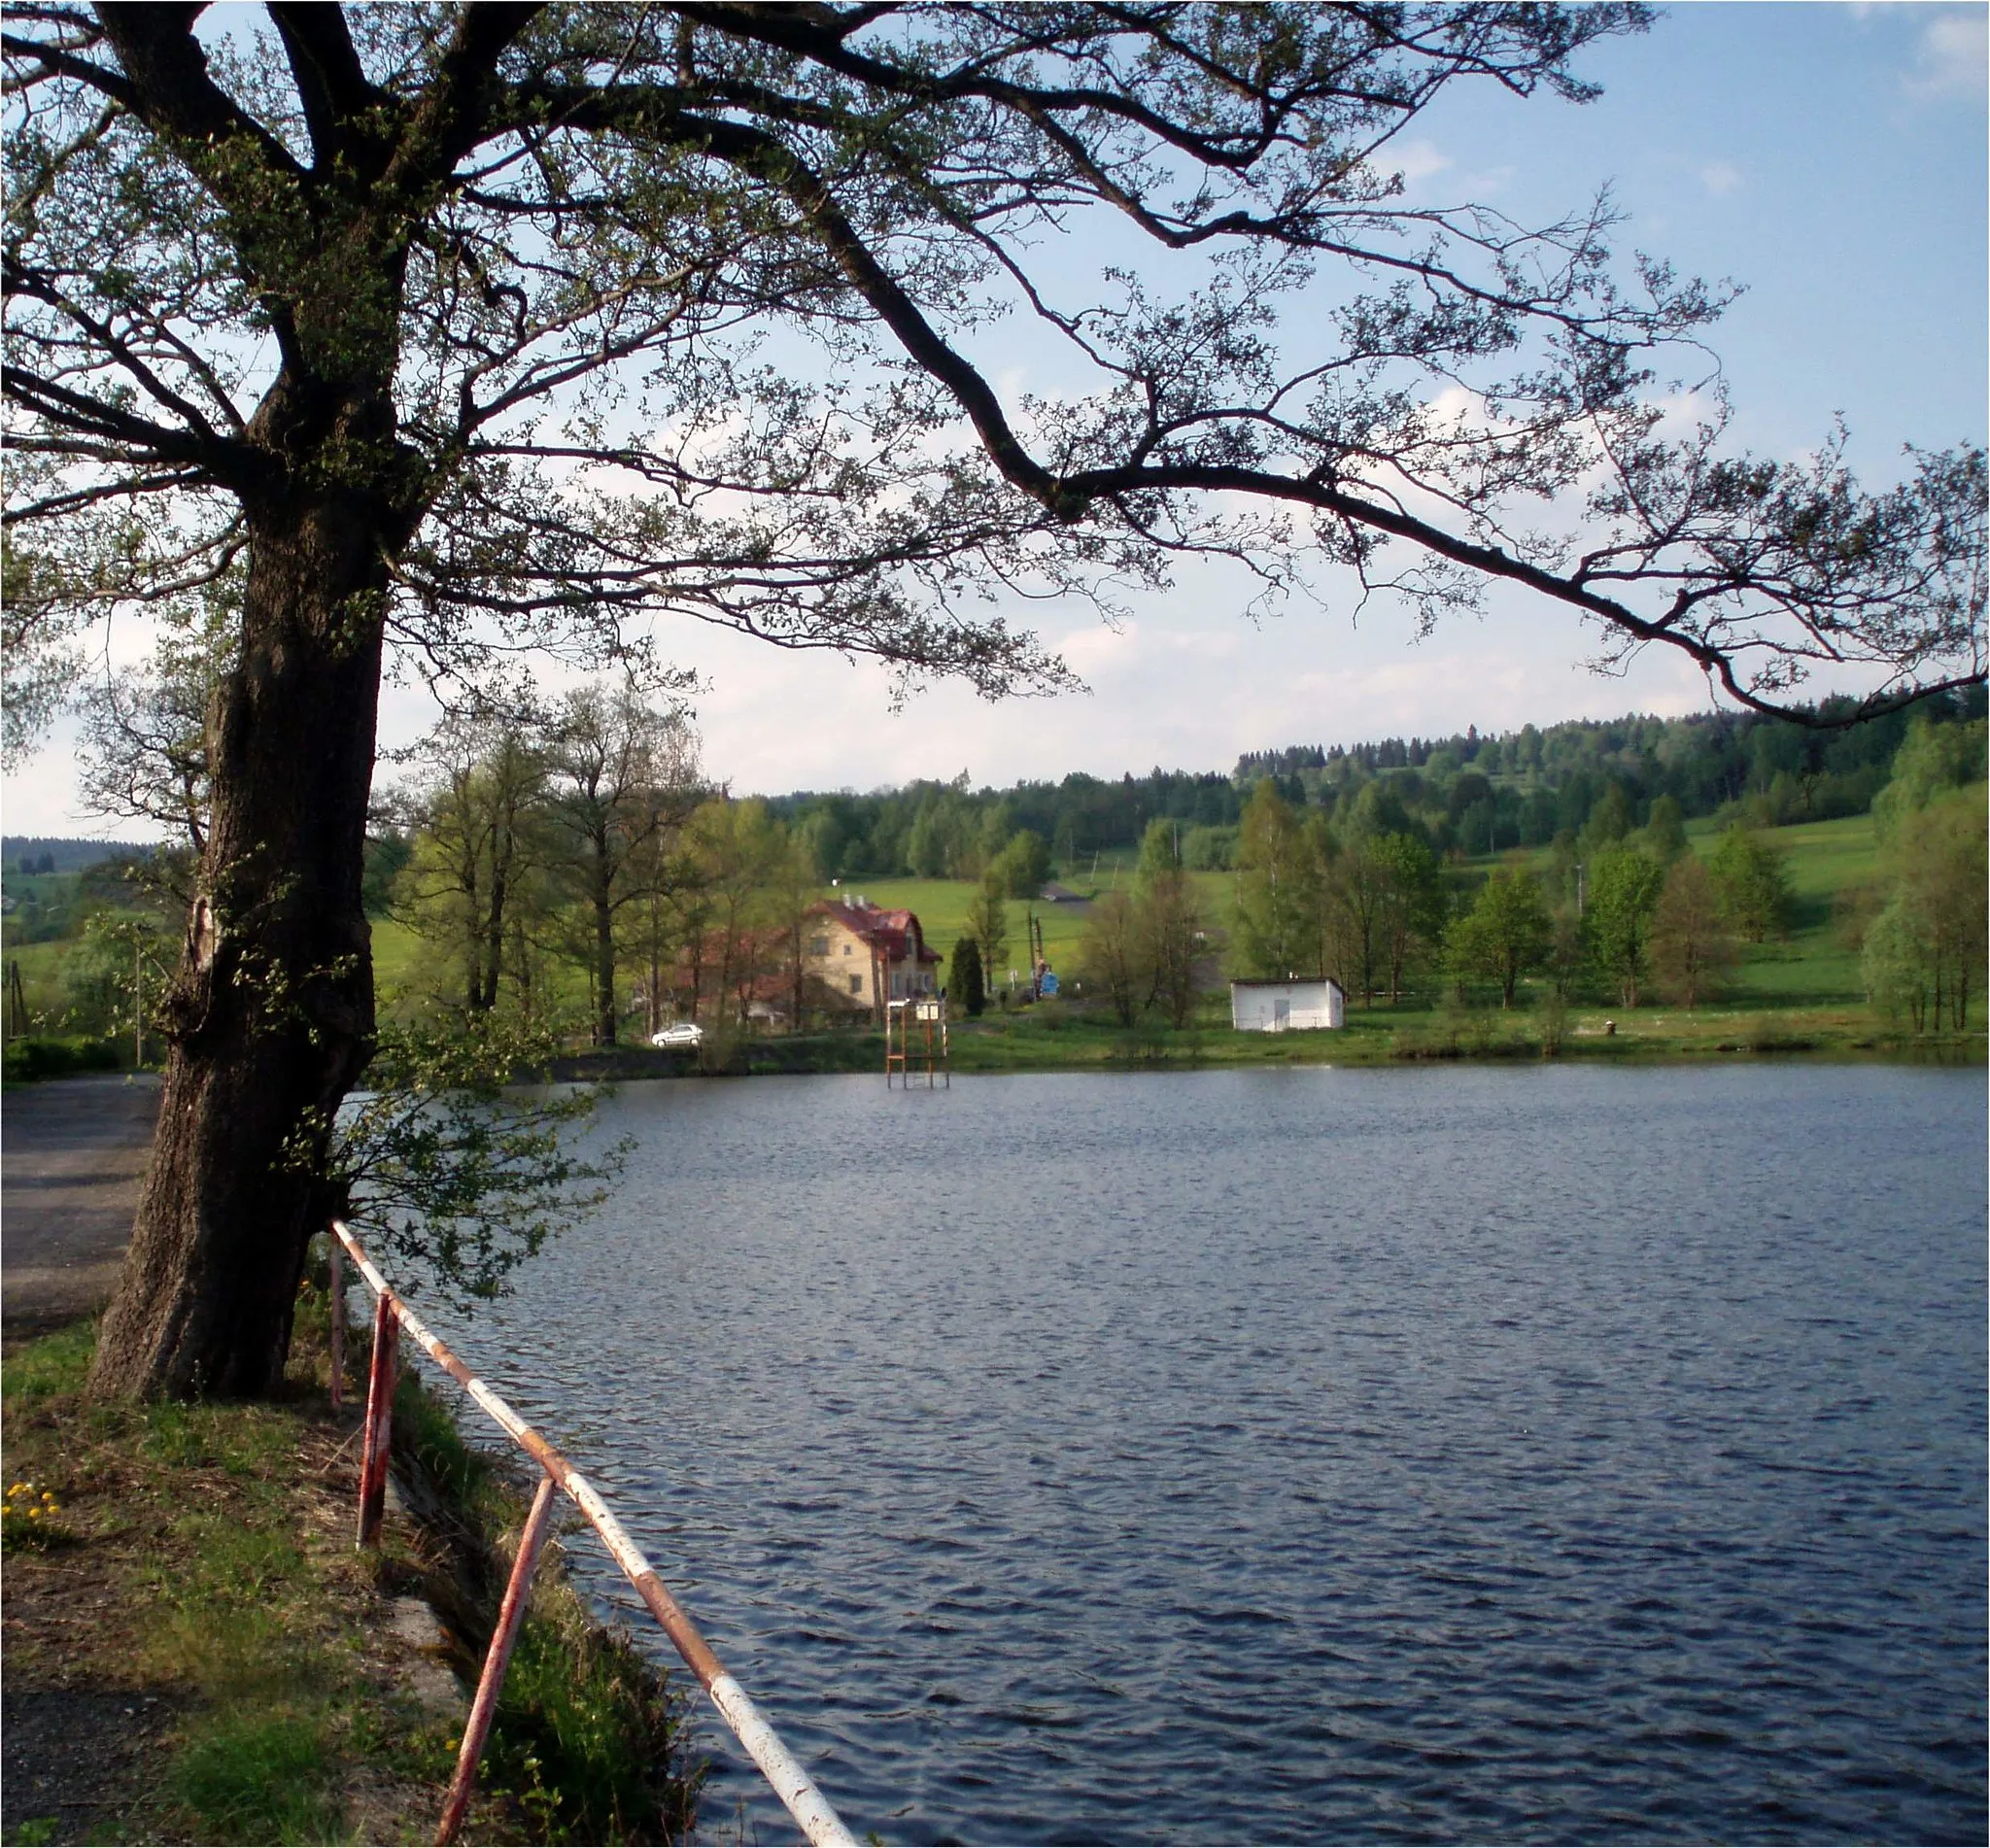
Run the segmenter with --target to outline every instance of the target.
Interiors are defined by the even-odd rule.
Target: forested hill
[[[151,848],[127,843],[78,838],[7,836],[0,839],[0,861],[7,873],[32,874],[77,872],[109,860],[151,852]]]
[[[1081,773],[1000,790],[928,781],[870,794],[802,792],[774,799],[768,805],[809,840],[824,875],[973,876],[1023,830],[1037,838],[1065,873],[1081,873],[1092,854],[1134,844],[1156,817],[1182,823],[1184,856],[1192,867],[1227,865],[1241,807],[1259,779],[1273,777],[1287,800],[1333,812],[1372,783],[1392,823],[1412,824],[1440,852],[1477,853],[1549,843],[1561,830],[1579,831],[1602,803],[1638,827],[1649,821],[1652,803],[1668,797],[1683,818],[1724,814],[1767,826],[1864,812],[1881,786],[1911,720],[1900,713],[1842,730],[1821,729],[1726,712],[1673,719],[1638,716],[1438,738],[1391,737],[1346,747],[1297,746],[1245,754],[1229,773],[1152,770],[1114,781]],[[1923,724],[1982,724],[1986,702],[1980,687],[1919,707]]]

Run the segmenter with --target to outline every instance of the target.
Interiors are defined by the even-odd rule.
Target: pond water
[[[982,1078],[904,1095],[858,1077],[628,1085],[603,1111],[638,1146],[618,1201],[527,1271],[518,1295],[461,1331],[470,1358],[587,1469],[853,1830],[894,1841],[1975,1840],[1985,1839],[1985,1081],[1980,1071],[1759,1066],[1632,1071],[1565,1068]],[[794,1829],[703,1705],[713,1836],[792,1840]],[[599,1598],[641,1613],[587,1537],[574,1551]]]

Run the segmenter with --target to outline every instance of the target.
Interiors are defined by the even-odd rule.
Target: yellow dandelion
[[[27,1511],[28,1519],[36,1519],[40,1518],[42,1511],[39,1507],[30,1507]]]

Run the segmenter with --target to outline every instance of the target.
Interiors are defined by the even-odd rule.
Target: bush
[[[1182,840],[1181,855],[1183,868],[1189,871],[1228,871],[1233,868],[1240,831],[1236,826],[1199,826],[1184,830]]]
[[[122,1068],[124,1047],[121,1039],[69,1038],[29,1038],[9,1044],[5,1055],[5,1075],[8,1081],[33,1082],[91,1072],[115,1072]]]

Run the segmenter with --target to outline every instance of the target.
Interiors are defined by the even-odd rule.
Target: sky
[[[1421,121],[1398,154],[1421,201],[1485,200],[1518,220],[1547,222],[1609,183],[1628,220],[1617,241],[1746,290],[1712,334],[1737,411],[1733,441],[1766,456],[1800,457],[1842,415],[1852,430],[1852,462],[1870,484],[1894,479],[1904,442],[1938,448],[1985,438],[1990,331],[1984,6],[1707,4],[1676,7],[1647,36],[1593,47],[1577,67],[1605,92],[1587,107],[1459,88]],[[1019,609],[1086,681],[1086,693],[988,703],[958,687],[932,687],[894,712],[884,671],[823,654],[791,654],[690,623],[659,632],[663,652],[702,677],[695,704],[707,772],[739,794],[881,786],[966,772],[975,785],[1164,769],[1227,770],[1245,750],[1537,724],[1639,711],[1677,715],[1710,706],[1704,680],[1686,661],[1650,651],[1619,678],[1586,669],[1597,639],[1565,611],[1514,591],[1418,642],[1406,613],[1374,602],[1355,621],[1352,596],[1327,582],[1324,602],[1253,623],[1243,613],[1252,590],[1238,566],[1186,569],[1168,595],[1139,600],[1116,630],[1078,606]],[[62,732],[4,787],[4,828],[11,835],[128,835],[77,809],[69,736]],[[382,744],[408,742],[434,717],[419,688],[388,688],[382,702]],[[1027,348],[1003,373],[1007,389],[1030,387]]]

